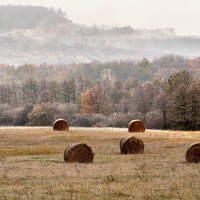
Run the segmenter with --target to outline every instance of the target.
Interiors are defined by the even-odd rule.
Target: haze
[[[67,13],[68,19],[72,20],[75,24],[85,24],[91,26],[95,24],[99,26],[101,25],[116,26],[125,26],[130,25],[132,28],[137,29],[145,28],[149,29],[162,28],[174,28],[177,35],[200,35],[200,28],[199,24],[200,14],[200,2],[197,0],[138,0],[131,1],[129,0],[121,1],[123,0],[96,0],[98,1],[88,0],[83,1],[77,0],[42,0],[34,0],[27,2],[27,0],[6,0],[1,0],[0,5],[36,5],[48,7],[53,7],[56,9],[60,8]]]

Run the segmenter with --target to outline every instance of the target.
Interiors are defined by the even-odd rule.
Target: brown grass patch
[[[135,132],[134,136],[141,139],[145,145],[145,150],[143,154],[135,154],[121,155],[118,141],[127,136],[127,128],[84,128],[70,127],[67,135],[65,132],[57,132],[52,130],[52,126],[48,127],[0,127],[0,199],[13,199],[27,200],[38,199],[59,200],[68,199],[97,200],[102,199],[107,200],[114,199],[118,200],[135,199],[142,200],[146,199],[150,200],[161,199],[200,199],[199,189],[200,181],[200,163],[187,163],[185,157],[185,153],[190,145],[199,141],[200,131],[193,132],[179,131],[147,130],[144,132]],[[81,142],[89,145],[95,153],[94,158],[92,163],[71,163],[63,161],[63,153],[68,145]]]

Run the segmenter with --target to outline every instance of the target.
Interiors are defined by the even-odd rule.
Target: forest
[[[150,63],[146,57],[139,61],[130,60],[122,61],[124,60],[101,63],[100,61],[94,61],[90,63],[78,64],[74,63],[68,64],[62,64],[48,65],[44,63],[40,65],[26,64],[17,67],[2,64],[0,67],[1,80],[0,89],[0,110],[1,114],[0,121],[0,125],[29,126],[41,126],[52,125],[53,121],[58,118],[63,118],[67,120],[71,126],[80,126],[89,127],[93,126],[102,127],[126,127],[131,120],[137,118],[141,119],[149,129],[200,130],[200,124],[200,84],[199,79],[200,57],[196,57],[192,59],[174,55],[167,55],[162,57],[156,58]]]
[[[182,37],[177,35],[173,28],[157,29],[135,29],[129,26],[124,27],[88,26],[73,23],[61,9],[48,8],[37,6],[0,6],[0,24],[1,28],[0,35],[0,126],[44,126],[51,125],[56,118],[63,118],[67,120],[70,126],[99,127],[126,127],[131,120],[137,118],[141,119],[149,129],[199,130],[200,108],[200,82],[200,54],[199,50],[200,38],[189,36]]]

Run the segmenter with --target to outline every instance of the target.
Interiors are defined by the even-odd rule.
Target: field
[[[85,199],[94,200],[98,199],[102,200],[119,199],[142,199],[146,200],[179,199],[181,200],[200,199],[200,164],[187,163],[185,159],[185,153],[187,149],[192,143],[200,141],[200,132],[191,132],[148,130],[144,133],[128,133],[128,130],[124,128],[80,128],[70,127],[69,132],[53,131],[52,127],[0,127],[0,199],[15,200],[35,200],[40,199],[49,200],[53,199],[57,200],[66,199],[80,200]],[[93,152],[95,153],[93,163],[88,164],[72,163],[68,163],[63,160],[63,154],[68,145],[78,142],[85,143],[92,148]],[[145,147],[144,154],[124,155],[120,155],[119,140],[128,135],[133,135],[141,139],[144,143]]]

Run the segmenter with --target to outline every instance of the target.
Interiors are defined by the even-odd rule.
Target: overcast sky
[[[95,24],[99,26],[103,24],[113,26],[125,26],[129,25],[133,28],[146,28],[150,29],[161,28],[175,28],[177,35],[200,35],[200,0],[28,0],[0,0],[0,5],[36,5],[48,7],[53,7],[58,10],[59,6],[63,11],[67,13],[68,19],[72,20],[75,24],[86,24],[90,26]]]

